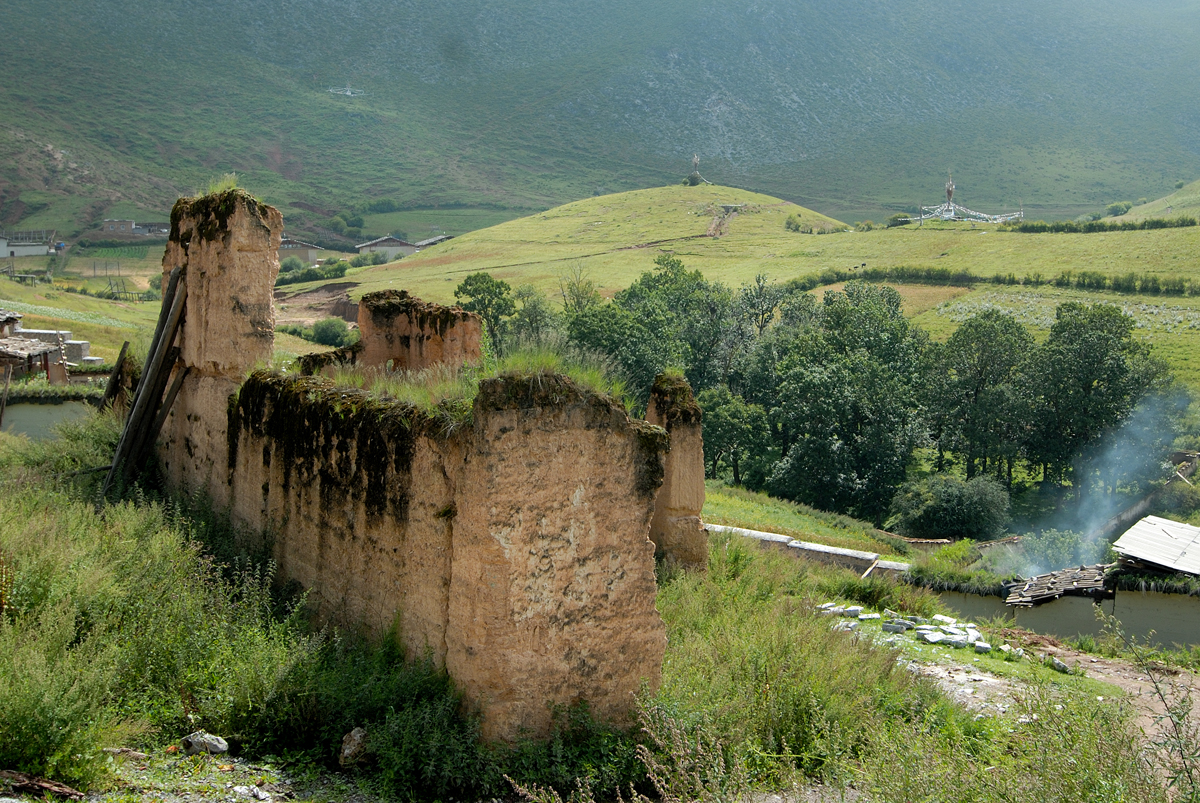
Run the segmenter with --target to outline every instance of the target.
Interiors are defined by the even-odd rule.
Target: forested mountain
[[[846,219],[936,199],[945,172],[953,169],[965,204],[991,209],[1024,205],[1043,216],[1089,210],[1120,197],[1163,196],[1179,180],[1200,174],[1200,95],[1184,90],[1200,78],[1200,2],[945,3],[932,0],[764,3],[753,0],[590,3],[518,0],[386,0],[156,0],[7,0],[0,8],[5,45],[0,67],[0,223],[13,226],[40,208],[96,217],[118,200],[158,208],[224,170],[238,170],[247,186],[312,221],[375,198],[410,206],[444,204],[537,209],[584,195],[678,181],[698,153],[706,179],[768,191]],[[368,94],[352,98],[327,91],[348,84]]]

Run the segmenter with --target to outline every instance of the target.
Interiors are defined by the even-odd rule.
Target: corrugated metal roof
[[[1156,565],[1174,571],[1200,575],[1200,528],[1155,516],[1147,516],[1139,521],[1122,535],[1113,545],[1113,549],[1121,556]]]

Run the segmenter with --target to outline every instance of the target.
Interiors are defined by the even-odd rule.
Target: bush
[[[304,269],[304,264],[297,256],[289,256],[280,261],[280,269],[281,273],[288,273]]]
[[[872,231],[875,227],[874,221],[867,220],[859,222],[856,226],[856,231],[863,232],[867,232]]]
[[[904,535],[917,538],[942,538],[984,540],[995,538],[1002,534],[1009,521],[1009,495],[1002,485],[989,477],[977,477],[965,483],[955,478],[937,475],[921,481],[906,483],[892,500],[891,517],[888,524]]]
[[[344,261],[334,259],[318,267],[312,267],[280,274],[275,283],[276,287],[297,283],[344,277],[349,264]]]
[[[886,227],[889,228],[907,225],[912,221],[909,220],[910,215],[902,212],[891,215],[886,221]]]
[[[1177,190],[1182,189],[1186,184],[1186,182],[1182,180],[1175,182],[1174,188]]]
[[[349,344],[353,339],[350,331],[345,321],[340,318],[331,317],[314,323],[312,330],[312,341],[322,345],[338,347]]]
[[[1115,202],[1108,204],[1105,208],[1106,216],[1119,216],[1129,212],[1133,206],[1132,202],[1125,201],[1121,202]]]

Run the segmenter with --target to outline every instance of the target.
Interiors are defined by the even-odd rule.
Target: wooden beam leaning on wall
[[[182,267],[178,266],[171,271],[155,333],[111,467],[102,488],[101,499],[105,498],[115,483],[120,480],[119,486],[123,488],[131,478],[133,472],[140,463],[141,452],[147,447],[148,424],[156,422],[164,388],[180,351],[173,345],[180,327],[187,291]]]

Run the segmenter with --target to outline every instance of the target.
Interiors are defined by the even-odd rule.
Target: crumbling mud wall
[[[694,398],[690,385],[681,377],[664,374],[656,378],[648,405],[646,421],[664,427],[669,434],[669,451],[666,456],[664,481],[657,498],[649,535],[664,562],[687,568],[703,570],[708,566],[708,537],[700,517],[705,498],[705,480],[701,411]]]
[[[388,290],[365,294],[358,304],[358,322],[361,346],[357,361],[363,365],[385,367],[390,360],[394,370],[420,370],[435,364],[460,365],[481,363],[482,320],[478,314],[422,301],[411,296],[405,291]]]
[[[335,387],[325,378],[256,373],[245,383],[229,413],[229,491],[234,521],[249,531],[270,534],[281,574],[304,585],[323,616],[363,624],[380,633],[397,624],[410,654],[431,653],[471,701],[481,706],[485,737],[513,739],[522,731],[543,735],[551,725],[550,705],[586,700],[595,714],[608,721],[625,722],[640,685],[658,686],[666,632],[656,609],[653,546],[647,536],[667,438],[661,429],[632,419],[614,402],[579,390],[564,376],[486,379],[475,401],[471,421],[458,428],[405,404]]]
[[[189,370],[161,433],[164,470],[173,487],[209,490],[216,505],[227,505],[227,437],[225,421],[230,398],[254,365],[268,363],[272,355],[274,326],[273,287],[279,268],[278,251],[283,229],[282,213],[238,189],[194,199],[180,199],[172,210],[170,235],[162,262],[164,286],[173,268],[183,266],[182,279],[188,289],[180,338],[180,363]]]
[[[159,451],[168,481],[177,492],[207,494],[246,534],[272,549],[282,577],[302,583],[323,617],[381,632],[397,627],[412,656],[431,652],[481,714],[485,737],[507,739],[548,733],[553,707],[586,700],[598,718],[625,723],[641,686],[658,687],[666,633],[655,606],[654,546],[648,536],[669,442],[665,429],[629,418],[622,406],[554,374],[483,380],[469,415],[453,417],[334,385],[327,377],[251,371],[271,358],[272,294],[282,222],[278,212],[237,191],[176,204],[163,272],[182,265],[188,290],[181,340],[181,363],[190,369],[163,428]],[[339,360],[416,369],[438,360],[467,361],[479,353],[477,318],[453,309],[445,313],[399,294],[386,294],[361,306],[377,329]]]

